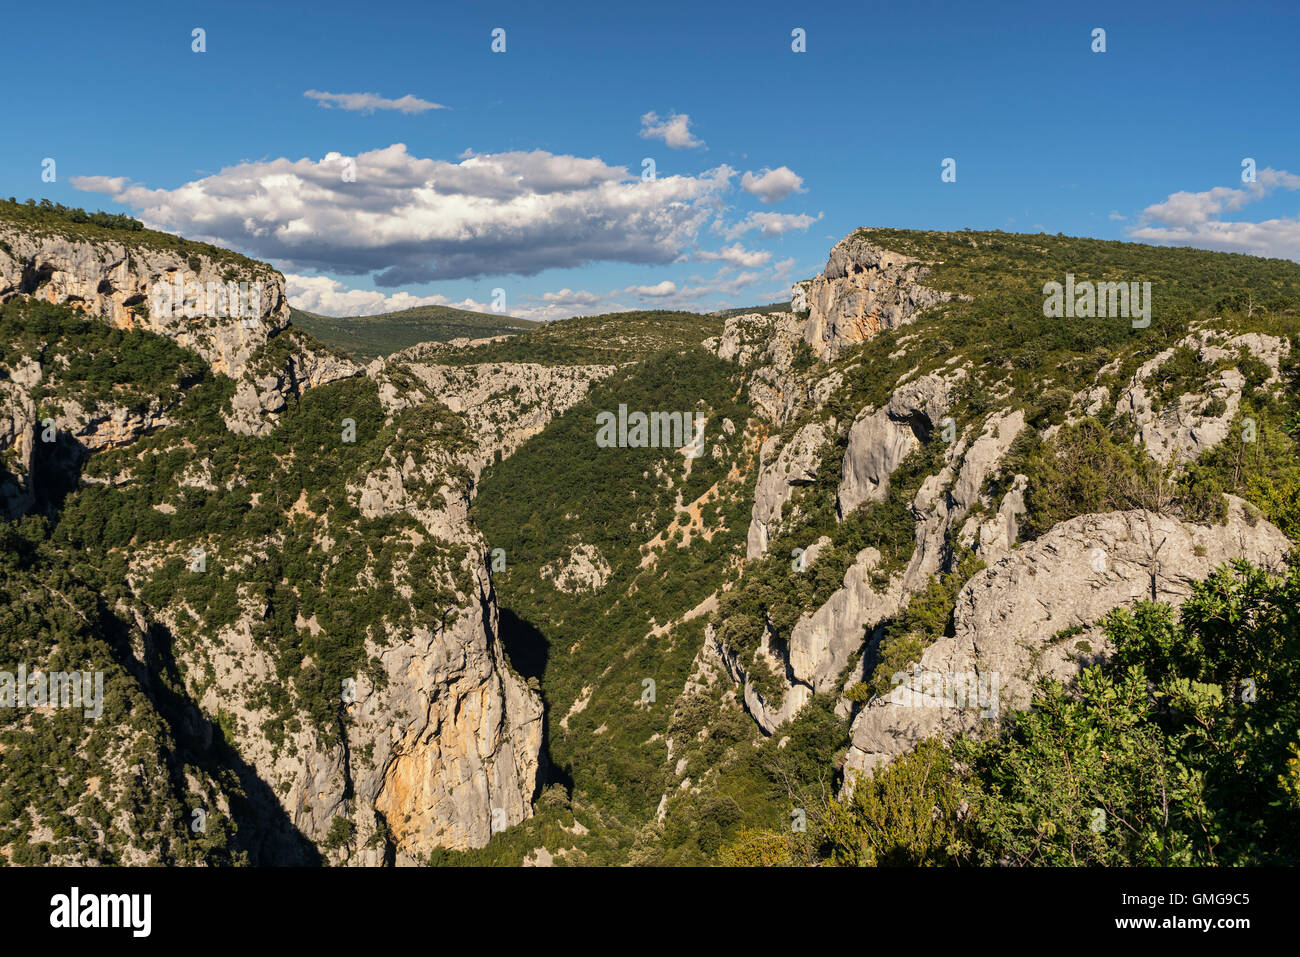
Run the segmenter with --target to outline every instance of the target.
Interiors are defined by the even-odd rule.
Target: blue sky
[[[791,282],[820,271],[831,244],[861,224],[934,229],[991,228],[1187,244],[1300,259],[1300,133],[1294,102],[1300,83],[1300,6],[1285,4],[1107,3],[870,3],[822,5],[791,3],[325,3],[60,3],[11,5],[0,41],[9,110],[0,149],[0,193],[132,213],[152,226],[225,245],[270,261],[287,274],[295,304],[329,314],[358,314],[434,301],[482,308],[503,288],[507,312],[541,319],[628,308],[710,308],[783,300]],[[941,182],[941,161],[956,159],[956,182]],[[794,28],[806,30],[806,53],[791,51]],[[505,53],[491,52],[493,29],[505,29]],[[1256,160],[1256,182],[1241,180],[1245,157]],[[194,28],[205,30],[206,53],[192,51]],[[56,182],[41,181],[44,159],[54,159]],[[643,159],[655,160],[655,181],[642,182]],[[1105,29],[1106,52],[1091,51],[1097,27]]]

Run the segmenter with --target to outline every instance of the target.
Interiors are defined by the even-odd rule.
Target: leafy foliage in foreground
[[[773,831],[743,834],[725,848],[722,859],[737,863],[932,864],[1089,865],[1296,865],[1300,858],[1300,648],[1300,556],[1279,576],[1238,561],[1201,582],[1177,615],[1165,604],[1147,603],[1113,612],[1104,624],[1117,653],[1104,665],[1087,668],[1073,691],[1053,680],[1042,683],[1031,710],[1011,713],[997,732],[983,739],[961,738],[950,748],[933,739],[856,786],[852,797],[818,804],[806,837]]]

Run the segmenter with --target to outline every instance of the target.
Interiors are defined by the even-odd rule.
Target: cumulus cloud
[[[725,246],[715,251],[700,250],[696,255],[697,259],[703,261],[724,261],[738,267],[751,268],[763,265],[768,262],[771,256],[771,252],[760,250],[746,250],[741,243],[737,242],[729,246]]]
[[[308,276],[286,273],[286,293],[291,305],[299,309],[331,317],[365,316],[414,308],[419,306],[440,305],[476,311],[489,311],[487,304],[468,299],[456,303],[440,295],[418,297],[404,291],[389,296],[379,291],[350,288],[338,280],[323,276]]]
[[[90,177],[73,182],[78,188],[110,194],[116,203],[132,208],[149,226],[244,251],[297,273],[374,274],[374,284],[384,287],[487,275],[533,275],[547,269],[577,267],[600,261],[646,264],[667,264],[687,253],[717,208],[736,171],[724,165],[695,176],[671,175],[645,181],[599,159],[559,155],[540,150],[482,154],[466,152],[455,162],[413,156],[401,143],[350,157],[331,152],[319,160],[283,158],[245,162],[171,189],[153,189],[118,178]]]
[[[785,165],[775,169],[764,168],[757,174],[751,171],[745,172],[741,182],[742,189],[758,198],[762,203],[769,204],[783,200],[795,192],[805,192],[802,188],[803,180]]]
[[[642,285],[630,287],[623,291],[645,298],[661,298],[677,292],[678,288],[676,284],[668,279],[654,285]]]
[[[752,212],[737,223],[729,227],[720,225],[719,229],[727,239],[735,239],[748,232],[758,229],[761,237],[774,237],[797,231],[805,231],[814,223],[822,219],[824,214],[820,211],[815,218],[807,214],[788,214],[764,212]]]
[[[75,176],[70,178],[71,184],[78,190],[93,192],[115,194],[121,192],[129,182],[129,178],[123,177],[89,176]]]
[[[438,109],[447,109],[444,105],[425,100],[409,94],[397,99],[389,99],[373,93],[333,93],[314,90],[306,90],[303,96],[316,100],[321,107],[328,108],[337,107],[344,110],[361,112],[369,114],[377,110],[395,110],[405,114],[416,114]]]
[[[703,141],[695,137],[689,130],[690,118],[688,114],[673,113],[666,120],[661,120],[657,113],[651,111],[642,115],[640,137],[647,139],[660,139],[669,147],[673,149],[695,148],[704,146]]]
[[[684,280],[664,280],[656,284],[634,285],[603,293],[565,289],[540,295],[525,295],[513,302],[510,311],[512,315],[535,320],[553,320],[579,315],[593,315],[645,308],[649,305],[659,309],[678,309],[701,311],[786,300],[789,295],[790,274],[796,262],[791,257],[763,269],[748,270],[737,273],[731,265],[723,266],[714,276],[691,276]]]
[[[574,290],[567,288],[558,291],[545,293],[539,298],[548,304],[563,307],[568,306],[585,307],[595,305],[601,301],[601,295],[584,290]]]
[[[1258,222],[1225,220],[1222,213],[1235,212],[1279,189],[1291,191],[1300,189],[1300,176],[1281,170],[1267,168],[1258,172],[1255,181],[1241,188],[1217,187],[1201,192],[1180,191],[1172,194],[1164,201],[1147,207],[1141,215],[1139,224],[1129,230],[1130,238],[1151,242],[1247,253],[1300,260],[1300,218],[1277,218]]]

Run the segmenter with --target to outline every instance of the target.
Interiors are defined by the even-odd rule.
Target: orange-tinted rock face
[[[894,328],[912,321],[923,310],[954,298],[953,294],[938,291],[920,284],[928,270],[920,261],[871,244],[862,234],[855,233],[841,241],[833,248],[823,274],[797,287],[792,298],[792,309],[809,312],[803,337],[822,359],[833,360],[846,347],[868,340],[884,329]]]

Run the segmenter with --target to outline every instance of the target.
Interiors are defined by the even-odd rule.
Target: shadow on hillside
[[[511,665],[526,680],[535,679],[541,687],[540,694],[543,704],[543,740],[535,800],[548,784],[560,784],[571,796],[573,787],[570,769],[557,766],[551,759],[549,744],[550,740],[550,704],[546,694],[544,679],[549,654],[550,642],[538,628],[509,609],[502,607],[499,611],[499,637]]]
[[[219,727],[210,724],[191,697],[174,689],[185,688],[173,655],[174,638],[168,627],[155,623],[147,627],[143,672],[130,653],[130,636],[126,625],[105,608],[105,619],[117,626],[118,634],[112,636],[113,645],[127,649],[123,664],[138,678],[169,729],[180,753],[169,764],[173,793],[187,793],[183,763],[198,765],[220,782],[223,770],[233,771],[244,795],[228,793],[231,817],[235,830],[232,849],[247,852],[249,864],[265,866],[320,866],[325,861],[313,843],[295,826],[271,788],[225,739]]]

